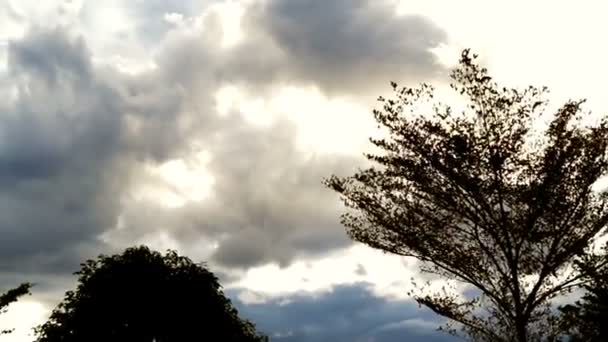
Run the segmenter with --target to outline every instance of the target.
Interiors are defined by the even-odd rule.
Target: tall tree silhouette
[[[27,283],[23,283],[17,287],[9,290],[4,293],[0,295],[0,313],[6,313],[9,305],[17,301],[21,297],[25,295],[30,293],[30,290],[33,284]],[[0,335],[11,333],[15,329],[8,328],[0,330]]]
[[[449,280],[470,285],[478,290],[479,296],[464,297],[449,289],[435,293],[423,287],[415,295],[416,301],[451,320],[445,329],[459,335],[458,328],[474,341],[515,341],[524,342],[557,338],[557,319],[548,306],[552,298],[584,284],[586,280],[571,264],[589,252],[588,247],[593,239],[604,230],[608,221],[607,194],[594,190],[594,184],[607,170],[608,121],[604,118],[594,125],[582,126],[582,101],[568,101],[546,122],[544,116],[546,88],[529,87],[522,90],[500,87],[478,63],[474,54],[464,50],[458,65],[452,72],[452,87],[467,104],[461,113],[434,99],[434,88],[426,83],[414,88],[393,86],[394,94],[391,98],[380,98],[381,108],[372,112],[380,127],[386,129],[384,137],[369,139],[381,152],[364,154],[375,165],[347,177],[332,176],[324,180],[326,185],[340,194],[349,210],[341,217],[349,236],[355,240],[384,251],[421,260],[423,271],[430,272]],[[605,263],[599,262],[590,267],[601,268]]]
[[[238,312],[224,295],[217,278],[201,264],[195,264],[189,259],[171,251],[164,255],[142,246],[128,249],[121,254],[110,256],[101,255],[95,260],[89,260],[82,264],[81,270],[75,273],[79,276],[77,289],[66,293],[65,298],[52,313],[48,322],[37,328],[38,342],[70,341],[139,341],[144,342],[199,341],[267,341],[266,337],[257,333],[253,324],[238,317]]]

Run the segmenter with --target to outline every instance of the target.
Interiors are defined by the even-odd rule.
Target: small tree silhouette
[[[49,321],[37,328],[38,342],[72,341],[124,341],[161,342],[206,340],[229,341],[267,341],[266,337],[257,333],[254,324],[238,317],[238,312],[224,295],[217,278],[202,264],[197,264],[171,250],[165,255],[150,250],[144,246],[126,249],[122,254],[110,256],[101,255],[95,260],[89,260],[82,264],[81,270],[75,273],[79,276],[77,289],[66,293],[65,298],[51,314]]]

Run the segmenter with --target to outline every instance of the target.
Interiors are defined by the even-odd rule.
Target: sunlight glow
[[[225,115],[238,113],[250,124],[267,127],[277,119],[282,117],[288,119],[294,123],[298,131],[297,143],[302,150],[326,154],[338,153],[347,154],[355,153],[368,143],[367,138],[374,130],[374,121],[369,109],[343,98],[327,98],[317,88],[288,86],[276,89],[265,97],[253,96],[242,89],[232,85],[226,85],[218,90],[216,94],[216,107],[220,115]]]
[[[240,26],[241,19],[245,11],[242,5],[235,1],[227,1],[217,5],[219,14],[221,19],[223,35],[222,43],[222,47],[227,48],[231,47],[239,43],[243,37],[243,33]]]
[[[2,335],[2,342],[28,342],[34,340],[34,335],[32,329],[36,326],[43,323],[47,319],[50,312],[43,304],[35,301],[28,300],[25,298],[9,305],[7,312],[0,315],[0,330],[12,328],[15,329],[13,333],[6,335]]]
[[[204,152],[200,152],[191,158],[187,159],[174,159],[160,165],[146,165],[145,169],[149,177],[149,182],[141,185],[133,191],[134,200],[149,200],[160,203],[169,208],[178,208],[190,201],[201,201],[206,199],[209,195],[214,182],[212,175],[206,171],[205,166],[209,159],[209,155]]]

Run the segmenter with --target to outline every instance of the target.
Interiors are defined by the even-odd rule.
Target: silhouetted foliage
[[[121,254],[110,256],[100,255],[97,260],[89,260],[82,264],[81,270],[75,273],[79,276],[77,289],[66,293],[65,298],[52,313],[48,322],[37,328],[39,342],[72,341],[128,341],[132,342],[215,341],[267,341],[266,337],[258,334],[253,323],[239,318],[236,310],[224,295],[217,278],[203,265],[194,263],[189,259],[171,251],[164,255],[142,246],[128,249]]]
[[[0,295],[0,313],[6,313],[10,304],[15,302],[21,297],[25,295],[30,293],[30,290],[33,284],[27,283],[23,283],[17,287],[9,290],[4,293]],[[0,329],[0,335],[11,333],[15,329]]]
[[[586,292],[580,300],[573,304],[560,307],[560,310],[563,314],[563,322],[565,330],[570,337],[572,342],[599,342],[608,341],[608,269],[596,270],[594,266],[602,260],[594,260],[608,257],[606,254],[587,261],[592,266],[587,269],[583,263],[582,267],[583,271],[588,270],[588,275],[591,281],[583,287]]]
[[[525,341],[554,340],[558,338],[558,316],[549,306],[551,299],[582,285],[587,281],[571,264],[589,252],[589,244],[603,231],[608,221],[607,194],[594,190],[593,184],[608,171],[608,122],[605,118],[595,125],[582,126],[582,101],[568,101],[545,123],[542,114],[546,107],[545,88],[508,89],[497,85],[469,51],[462,52],[459,66],[452,71],[452,87],[466,104],[462,112],[435,100],[433,87],[426,83],[414,88],[393,86],[393,98],[379,98],[382,108],[373,112],[380,127],[387,130],[384,138],[369,140],[383,152],[364,155],[376,165],[344,178],[333,175],[324,181],[326,185],[340,194],[349,210],[341,217],[350,237],[369,246],[398,255],[415,257],[423,262],[422,270],[451,281],[452,286],[461,282],[479,289],[480,296],[464,298],[448,288],[435,293],[423,288],[414,296],[418,302],[450,320],[444,329],[456,335],[458,326],[473,341]],[[589,266],[595,269],[602,267],[603,261]]]

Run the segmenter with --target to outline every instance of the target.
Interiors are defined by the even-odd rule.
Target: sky
[[[435,330],[443,321],[405,296],[412,277],[422,278],[415,260],[387,255],[350,241],[338,220],[343,208],[337,196],[321,185],[322,177],[350,174],[365,163],[362,153],[369,147],[367,138],[376,132],[371,112],[379,95],[390,95],[390,80],[404,84],[431,83],[447,96],[448,73],[463,48],[472,48],[498,81],[510,86],[547,85],[556,104],[571,98],[588,98],[587,108],[598,114],[608,108],[603,86],[608,76],[608,53],[601,42],[608,30],[601,1],[539,1],[341,0],[142,0],[66,1],[0,0],[0,281],[1,290],[25,281],[36,282],[32,295],[11,306],[8,313],[0,316],[0,325],[17,329],[5,342],[32,341],[31,327],[43,322],[66,291],[76,286],[73,274],[83,260],[143,243],[160,250],[174,249],[196,261],[206,261],[240,311],[275,341],[453,341]],[[442,281],[430,279],[438,287]]]

